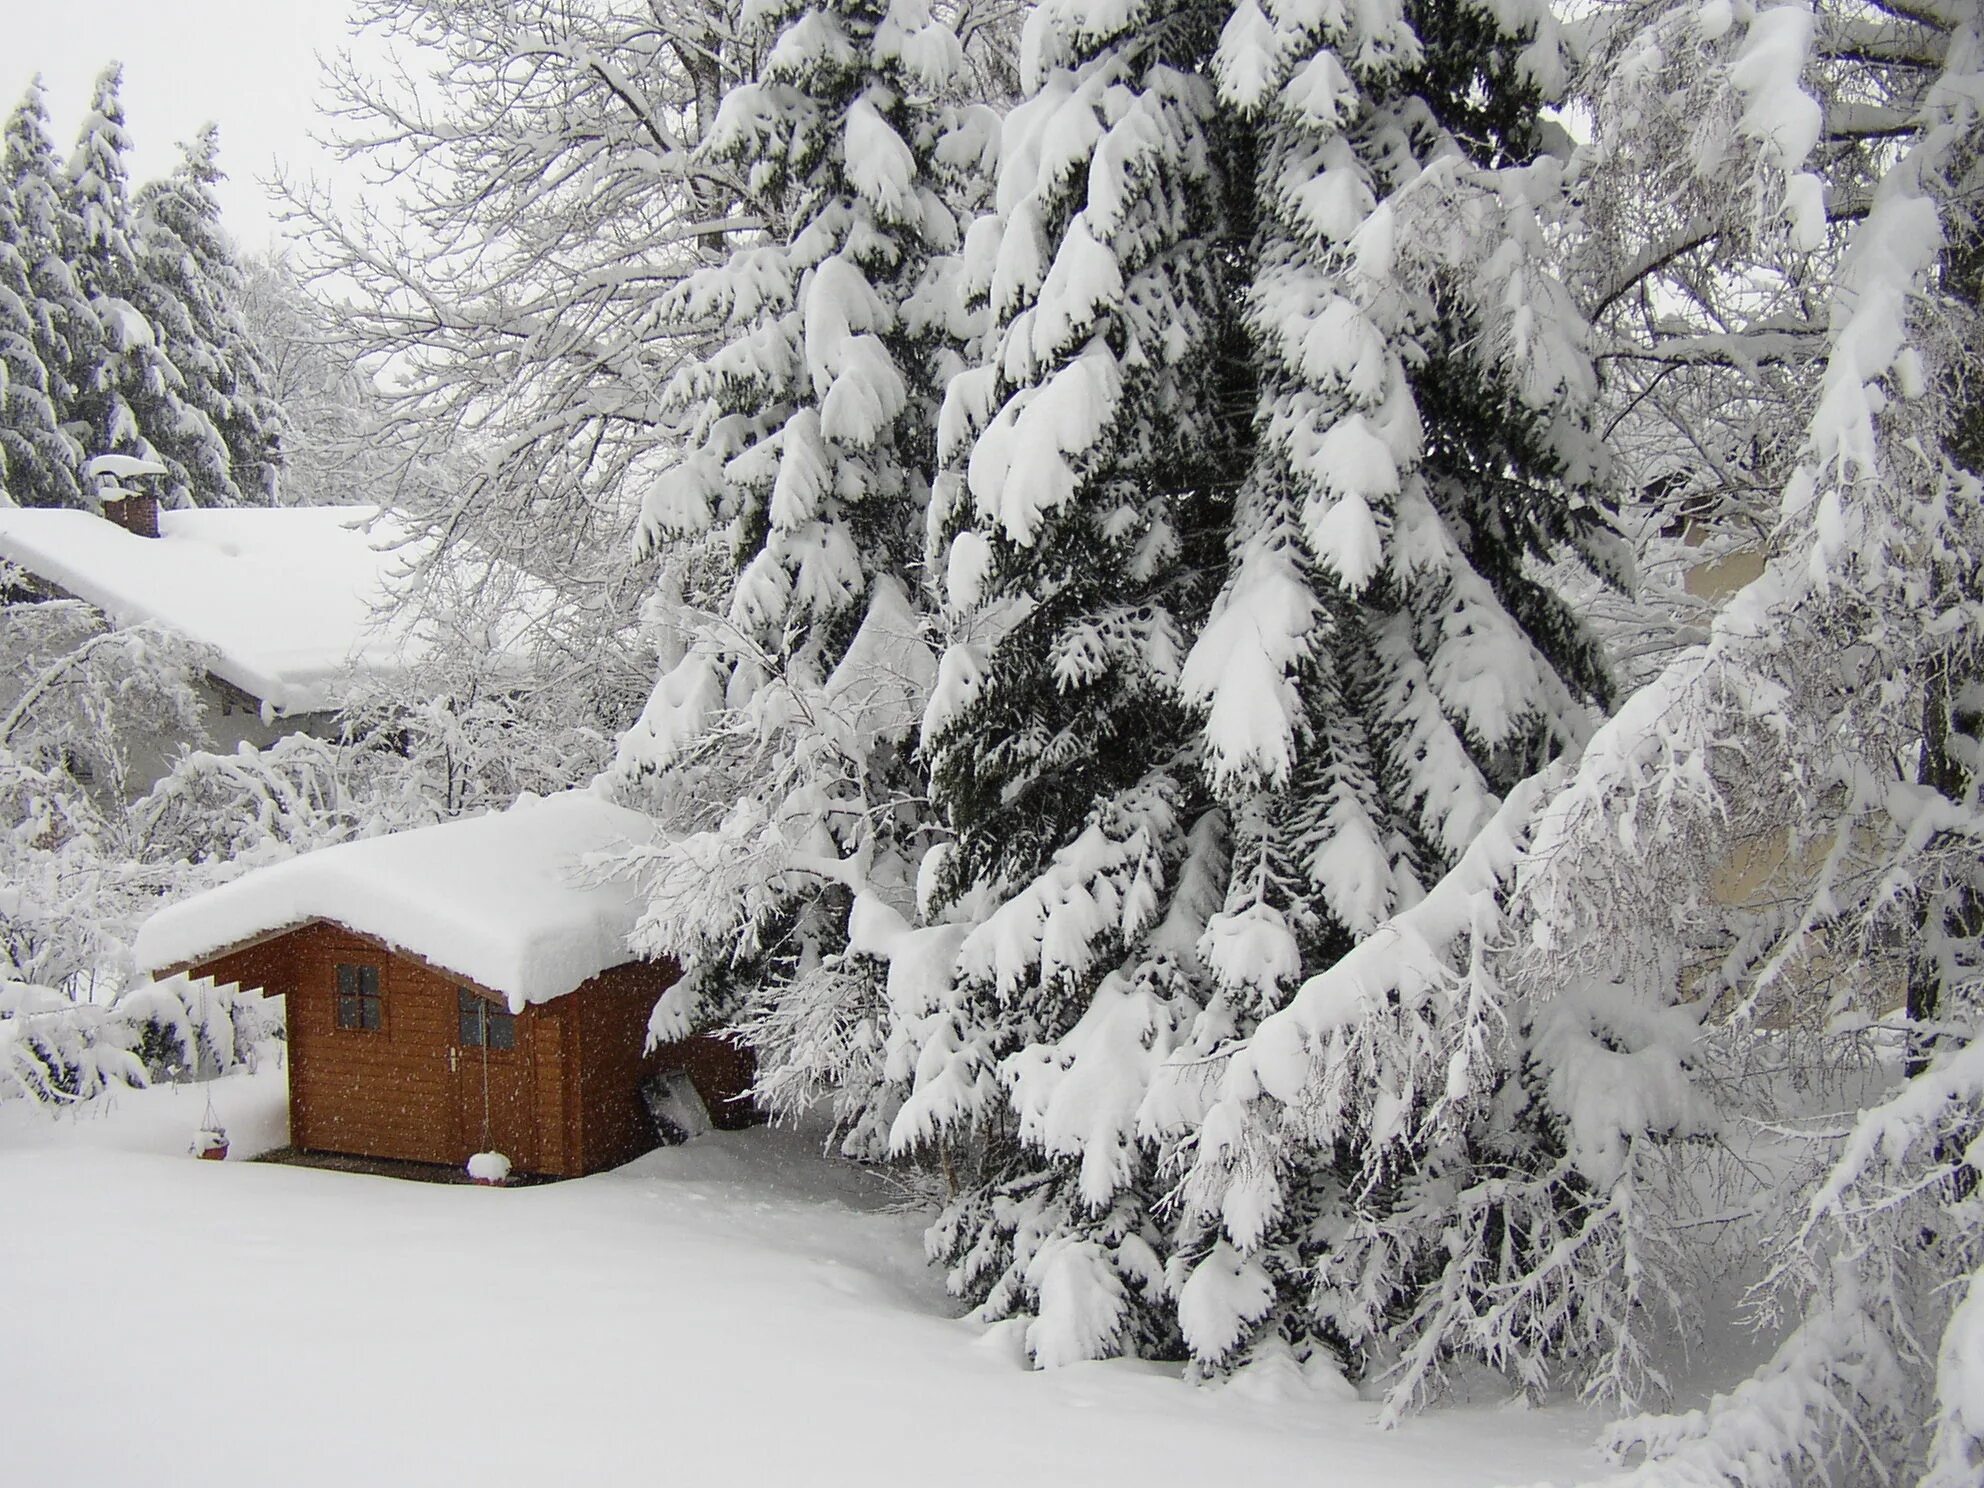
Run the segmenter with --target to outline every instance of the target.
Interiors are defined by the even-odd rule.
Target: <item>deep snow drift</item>
[[[281,1070],[196,1087],[128,1092],[101,1109],[57,1121],[18,1101],[0,1107],[0,1278],[9,1344],[0,1354],[9,1481],[166,1484],[557,1483],[654,1480],[832,1484],[1331,1484],[1440,1488],[1596,1477],[1595,1419],[1573,1411],[1452,1407],[1379,1432],[1375,1406],[1276,1392],[1263,1377],[1217,1391],[1186,1386],[1161,1366],[1123,1361],[1031,1373],[1019,1363],[1017,1324],[988,1329],[958,1319],[921,1256],[918,1219],[887,1211],[888,1191],[861,1171],[818,1159],[806,1137],[763,1129],[705,1139],[595,1178],[519,1190],[451,1187],[239,1161],[284,1139]],[[209,1094],[234,1143],[227,1163],[194,1162],[185,1152]]]

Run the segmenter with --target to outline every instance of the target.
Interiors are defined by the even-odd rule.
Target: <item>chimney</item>
[[[95,493],[102,516],[139,537],[155,539],[160,536],[158,498],[151,490],[125,488],[121,482],[168,474],[166,467],[154,460],[118,454],[106,454],[92,458],[85,467],[86,475],[97,484]]]
[[[159,509],[157,497],[151,492],[126,490],[114,497],[108,492],[103,492],[101,508],[103,516],[137,536],[144,538],[158,538],[160,534],[158,518]]]

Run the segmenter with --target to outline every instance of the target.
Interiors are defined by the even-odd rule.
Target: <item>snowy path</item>
[[[1366,1484],[1402,1488],[1574,1479],[1597,1471],[1590,1420],[1574,1413],[1447,1410],[1380,1434],[1368,1406],[1192,1389],[1150,1366],[1121,1362],[1039,1374],[1015,1366],[1011,1333],[956,1321],[920,1255],[916,1221],[878,1211],[864,1175],[818,1161],[797,1138],[764,1131],[717,1137],[592,1180],[495,1192],[251,1163],[198,1164],[182,1154],[205,1094],[166,1089],[122,1095],[109,1115],[52,1123],[14,1102],[0,1108],[0,1429],[11,1483],[566,1484],[599,1480],[795,1484]],[[241,1151],[281,1141],[281,1073],[219,1084],[214,1098]]]

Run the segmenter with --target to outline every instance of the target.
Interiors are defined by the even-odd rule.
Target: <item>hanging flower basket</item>
[[[475,1153],[467,1163],[468,1174],[474,1183],[484,1186],[505,1186],[511,1171],[511,1162],[503,1153],[491,1151]]]
[[[220,1161],[226,1158],[229,1148],[228,1135],[215,1109],[212,1097],[209,1091],[200,1127],[196,1129],[190,1149],[193,1155],[203,1160]]]

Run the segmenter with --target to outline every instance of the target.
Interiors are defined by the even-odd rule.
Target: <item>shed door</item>
[[[537,1159],[527,1027],[505,1007],[464,988],[457,988],[457,1043],[450,1060],[456,1065],[461,1104],[460,1129],[469,1154],[484,1151],[501,1151],[518,1171],[534,1171]]]

